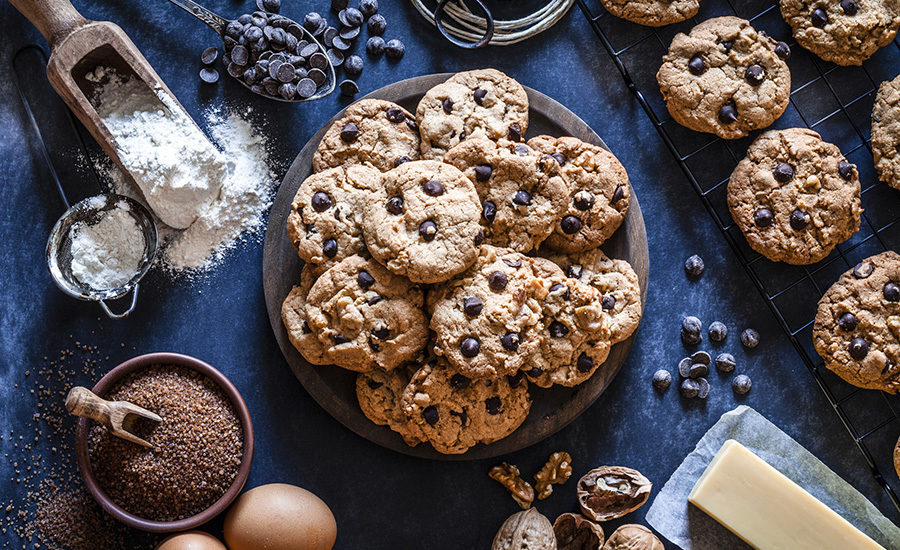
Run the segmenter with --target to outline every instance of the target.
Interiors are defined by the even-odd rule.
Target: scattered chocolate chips
[[[563,232],[570,235],[579,232],[582,228],[583,224],[581,220],[577,217],[573,215],[565,215],[559,224]]]
[[[396,60],[402,58],[405,52],[405,48],[403,44],[399,39],[393,39],[388,41],[385,45],[385,53],[387,57]]]
[[[341,139],[346,143],[350,143],[355,142],[359,135],[359,130],[356,124],[352,122],[348,122],[341,130],[340,135]]]
[[[779,163],[773,171],[773,175],[778,182],[782,183],[786,183],[793,179],[794,175],[794,171],[793,167],[789,164],[785,163]]]
[[[870,262],[860,262],[853,268],[852,273],[857,279],[863,279],[867,278],[871,275],[874,270],[874,265]]]
[[[690,378],[690,369],[693,364],[692,358],[688,357],[684,357],[678,364],[678,373],[681,378]]]
[[[699,389],[697,397],[701,399],[705,399],[708,397],[711,388],[707,378],[701,377],[696,379],[699,386]]]
[[[438,409],[433,405],[429,405],[423,409],[422,414],[425,421],[430,425],[435,425],[439,420],[440,415]]]
[[[483,308],[483,302],[480,298],[476,297],[466,297],[463,302],[463,309],[466,315],[470,317],[474,317],[478,316],[481,312]]]
[[[205,49],[201,55],[201,62],[205,65],[210,65],[214,63],[218,57],[219,48],[214,46]]]
[[[696,379],[702,377],[708,376],[709,370],[708,365],[700,363],[693,363],[690,368],[688,373],[690,378]]]
[[[721,123],[725,124],[729,124],[737,121],[737,110],[735,105],[731,103],[721,106],[718,114],[718,118]]]
[[[476,339],[471,337],[467,337],[461,342],[460,347],[461,354],[465,357],[470,358],[474,357],[478,355],[480,351],[480,342]]]
[[[369,18],[367,25],[368,33],[373,37],[381,37],[385,32],[387,24],[386,19],[381,14],[376,14]]]
[[[583,352],[579,356],[576,361],[576,367],[578,371],[584,373],[588,372],[594,368],[594,363],[592,359]]]
[[[419,229],[419,233],[422,238],[427,242],[431,242],[435,238],[437,231],[437,227],[436,223],[432,220],[426,220],[420,224]]]
[[[699,278],[703,273],[705,266],[703,259],[698,255],[694,254],[687,259],[684,264],[684,270],[688,277],[695,278]]]
[[[810,216],[805,212],[801,210],[797,209],[791,212],[789,221],[792,228],[796,230],[802,230],[806,228],[810,222]]]
[[[711,357],[708,352],[700,350],[691,355],[691,359],[692,363],[705,365],[708,366],[711,362]]]
[[[355,81],[349,79],[345,79],[338,84],[342,96],[353,96],[359,93],[359,88]]]
[[[846,180],[852,179],[855,166],[845,160],[841,160],[838,165],[838,171],[842,178]]]
[[[724,373],[730,373],[735,369],[736,365],[736,361],[733,355],[729,353],[720,353],[715,360],[715,365],[718,371]]]
[[[504,290],[508,283],[507,277],[503,272],[499,271],[494,271],[489,275],[488,280],[489,288],[495,292],[499,292]]]
[[[683,397],[690,399],[697,397],[701,388],[699,384],[695,379],[687,378],[682,381],[680,388],[680,392]]]
[[[838,325],[840,329],[844,331],[849,332],[853,331],[858,325],[858,321],[855,315],[849,312],[844,312],[840,317],[838,321]]]
[[[754,214],[754,222],[757,227],[767,227],[771,226],[774,221],[774,215],[772,211],[768,208],[759,208]]]
[[[520,342],[520,338],[519,334],[510,332],[505,334],[501,337],[501,344],[504,349],[508,351],[515,351],[518,349]]]
[[[757,64],[753,64],[748,67],[745,72],[745,80],[752,85],[756,86],[762,83],[765,79],[765,69],[761,65]]]
[[[895,302],[900,301],[900,286],[892,282],[888,282],[883,288],[883,295],[885,299],[890,302]]]
[[[784,60],[788,60],[791,56],[791,52],[790,48],[786,42],[780,41],[777,42],[774,50],[777,55]]]
[[[741,337],[741,342],[744,347],[750,349],[757,347],[759,340],[759,335],[757,331],[751,328],[747,328],[742,332]]]
[[[845,14],[852,16],[857,14],[859,10],[858,3],[854,0],[841,0],[841,7]]]
[[[716,342],[721,342],[725,340],[727,336],[728,331],[726,325],[719,321],[715,321],[710,324],[708,331],[709,337],[711,341]]]
[[[367,40],[366,47],[366,52],[369,56],[374,57],[379,57],[384,54],[385,50],[385,43],[384,39],[380,36],[372,36]]]
[[[732,381],[732,388],[734,392],[739,395],[743,395],[747,394],[750,390],[752,385],[751,379],[747,375],[741,374],[736,376]]]
[[[339,12],[338,18],[342,25],[346,27],[359,27],[364,22],[364,16],[360,11],[354,8],[347,8]]]
[[[503,262],[503,263],[510,267],[514,268],[518,268],[522,266],[522,262],[523,263],[521,259],[512,260],[505,258],[504,257]]]
[[[219,81],[219,74],[217,70],[207,67],[205,67],[200,70],[199,75],[202,82],[209,84],[213,84]]]
[[[664,369],[659,369],[653,374],[652,383],[653,387],[658,390],[663,391],[667,390],[670,386],[672,378],[670,372]]]
[[[397,167],[403,164],[411,161],[410,157],[404,155],[397,158],[394,163],[394,167]]]
[[[682,327],[682,331],[695,334],[700,334],[702,327],[702,323],[697,317],[693,316],[687,316],[683,318]]]
[[[860,337],[856,337],[850,341],[849,350],[850,354],[853,359],[860,360],[864,359],[869,351],[869,345],[866,340]]]
[[[707,67],[705,63],[699,54],[695,54],[688,62],[688,66],[691,73],[695,75],[700,75],[705,72]]]
[[[344,64],[344,70],[347,75],[352,76],[358,76],[362,72],[363,68],[363,61],[361,57],[357,55],[350,55],[345,59]]]
[[[820,28],[824,27],[829,21],[828,15],[824,9],[820,8],[817,8],[813,10],[811,17],[811,21],[814,26]]]

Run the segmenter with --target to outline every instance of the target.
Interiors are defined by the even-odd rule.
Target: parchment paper
[[[699,441],[694,451],[688,455],[666,483],[654,501],[646,517],[651,526],[670,541],[685,550],[746,550],[750,547],[713,519],[687,501],[689,493],[725,440],[735,439],[889,550],[900,550],[900,529],[876,509],[865,497],[789,436],[753,409],[746,406],[740,406],[724,415]]]

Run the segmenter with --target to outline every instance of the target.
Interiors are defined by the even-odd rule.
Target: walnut
[[[627,524],[619,527],[609,538],[603,546],[601,550],[664,550],[664,545],[648,528],[642,525],[632,524]]]
[[[534,490],[530,484],[520,477],[520,473],[517,467],[504,462],[501,465],[495,466],[489,471],[489,477],[499,482],[510,491],[512,497],[519,505],[523,509],[529,508],[534,499]]]
[[[557,550],[557,546],[553,528],[548,518],[539,513],[534,507],[530,509],[511,515],[503,524],[495,536],[490,550]]]
[[[605,538],[603,530],[601,526],[585,518],[581,514],[564,513],[557,518],[554,524],[554,530],[556,537],[558,550],[600,550]]]
[[[620,517],[638,508],[645,503],[649,496],[653,484],[638,471],[629,468],[613,466],[604,466],[592,470],[579,480],[577,487],[577,497],[583,513],[589,518],[595,521],[604,521]]]
[[[549,458],[547,462],[535,476],[535,483],[534,488],[538,499],[542,500],[550,496],[553,490],[552,484],[563,484],[571,477],[572,473],[571,456],[566,452],[554,452]]]

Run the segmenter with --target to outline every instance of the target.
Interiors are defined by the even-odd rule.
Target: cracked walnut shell
[[[512,497],[519,505],[523,509],[529,508],[534,499],[534,490],[530,484],[521,478],[519,470],[516,466],[504,462],[501,465],[495,466],[489,471],[489,477],[501,483],[511,493]]]
[[[581,509],[585,516],[595,521],[604,521],[621,517],[626,514],[637,509],[647,501],[653,484],[638,471],[629,468],[614,466],[603,466],[592,470],[580,479],[577,485],[577,496]]]
[[[565,513],[558,517],[554,523],[554,529],[558,550],[600,550],[604,542],[605,538],[602,527],[579,514]]]
[[[556,540],[553,527],[548,518],[539,513],[534,507],[530,509],[511,515],[503,524],[495,536],[490,550],[557,550]]]
[[[627,524],[619,527],[609,538],[603,546],[601,550],[664,550],[664,545],[646,526],[635,524]]]
[[[571,477],[572,473],[571,456],[566,452],[554,452],[549,458],[547,462],[535,476],[535,482],[534,489],[538,500],[542,500],[550,496],[553,491],[552,484],[563,484]]]

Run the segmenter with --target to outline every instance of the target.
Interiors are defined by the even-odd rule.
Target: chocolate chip
[[[377,381],[370,378],[369,377],[366,381],[367,384],[370,389],[375,390],[383,386],[383,383]]]
[[[707,376],[709,371],[708,366],[701,363],[693,363],[689,370],[689,377],[694,379]]]
[[[401,215],[403,212],[403,201],[402,197],[396,196],[389,199],[386,204],[386,208],[388,212],[394,215]]]
[[[435,405],[429,405],[423,409],[422,414],[425,421],[430,425],[435,425],[439,420],[439,412]]]
[[[361,270],[357,276],[357,282],[361,288],[366,289],[372,286],[375,282],[374,278],[365,270]]]
[[[569,330],[564,324],[558,321],[554,320],[549,324],[548,329],[549,334],[554,338],[562,338],[568,334]]]
[[[853,176],[854,165],[850,163],[845,160],[841,160],[838,165],[838,171],[842,178],[846,180],[851,180]]]
[[[700,350],[694,353],[690,357],[691,361],[696,364],[698,363],[708,366],[711,362],[711,357],[708,352]]]
[[[857,360],[861,360],[865,358],[869,351],[869,345],[864,338],[856,337],[851,340],[849,347],[849,351],[852,358]]]
[[[582,266],[578,265],[571,265],[566,270],[566,275],[568,278],[579,279],[581,278],[583,270]]]
[[[420,224],[419,229],[419,233],[422,238],[427,242],[431,242],[435,238],[437,231],[437,226],[435,222],[431,220],[426,220]]]
[[[790,48],[787,43],[780,41],[777,42],[774,50],[777,55],[784,60],[788,60],[791,56],[791,52]]]
[[[812,13],[811,17],[811,21],[814,26],[821,28],[827,24],[829,20],[828,16],[825,10],[821,8],[816,8]]]
[[[874,265],[870,262],[860,262],[853,268],[852,272],[854,276],[858,279],[864,279],[869,277],[873,273],[874,269]]]
[[[706,399],[710,392],[711,387],[706,377],[701,377],[696,379],[696,380],[699,385],[699,389],[697,397],[701,399]]]
[[[520,156],[528,156],[531,152],[527,145],[523,144],[516,144],[513,149],[516,154]]]
[[[388,339],[390,335],[390,331],[386,326],[371,330],[371,334],[376,338],[380,340],[384,340]]]
[[[485,400],[485,404],[487,412],[492,415],[496,415],[500,413],[502,409],[502,402],[500,398],[496,396],[494,396]]]
[[[794,170],[792,166],[786,163],[779,163],[773,170],[773,174],[776,180],[781,183],[785,183],[790,181],[794,176]]]
[[[381,38],[386,29],[387,23],[385,18],[382,14],[377,14],[370,17],[367,26],[369,36]],[[382,46],[384,42],[382,38]]]
[[[500,271],[494,271],[488,276],[488,280],[489,288],[495,292],[500,292],[504,290],[508,283],[507,275]]]
[[[859,9],[858,3],[854,0],[841,0],[841,7],[845,14],[852,16],[857,14]]]
[[[771,226],[774,221],[774,216],[771,210],[767,208],[759,208],[754,214],[754,222],[757,227],[767,227]]]
[[[341,92],[341,95],[350,97],[355,95],[359,92],[359,88],[355,81],[349,79],[345,79],[339,83],[339,87]]]
[[[317,88],[317,84],[313,80],[309,78],[304,78],[297,82],[296,91],[297,95],[304,99],[311,97],[315,94]]]
[[[510,332],[505,334],[501,338],[501,344],[505,350],[510,351],[515,351],[519,348],[520,340],[519,334]]]
[[[338,36],[346,43],[350,43],[358,37],[360,33],[360,27],[343,27],[340,31]]]
[[[327,257],[332,258],[336,255],[338,250],[338,246],[337,242],[334,238],[330,238],[325,240],[322,248],[323,252]]]
[[[652,381],[653,387],[659,390],[663,391],[668,389],[671,383],[672,377],[668,370],[660,369],[655,372],[653,376]]]
[[[556,152],[550,154],[550,156],[555,159],[560,166],[561,166],[565,165],[567,160],[565,156],[562,153]]]
[[[728,330],[725,324],[719,321],[715,321],[710,324],[708,331],[709,336],[711,341],[716,342],[721,342],[726,339]]]
[[[759,340],[759,335],[757,331],[751,328],[746,328],[742,333],[740,338],[742,344],[745,348],[752,349],[758,346]]]
[[[372,306],[378,303],[384,299],[381,295],[377,295],[370,298],[368,299],[366,303],[367,305]]]
[[[230,57],[233,62],[234,63],[241,66],[245,66],[249,58],[249,52],[244,46],[240,45],[235,45],[232,49],[230,53]]]
[[[387,118],[390,122],[395,123],[400,123],[406,121],[406,116],[400,108],[394,107],[389,107],[385,112]]]
[[[449,98],[445,98],[442,102],[442,107],[445,113],[450,114],[452,113],[454,103],[452,99],[448,97]]]
[[[735,377],[732,381],[732,386],[733,392],[740,395],[744,395],[748,393],[751,389],[752,383],[750,378],[747,375],[741,374]]]
[[[338,18],[342,25],[349,27],[359,27],[364,22],[364,16],[360,11],[354,8],[347,8],[339,12]]]
[[[303,321],[301,328],[301,329],[304,334],[308,334],[312,333],[312,331],[306,321]]]
[[[349,123],[345,124],[340,133],[340,136],[343,142],[350,143],[355,142],[359,135],[359,130],[356,124],[352,122],[347,122]]]
[[[900,286],[892,282],[888,282],[883,288],[883,295],[885,299],[890,302],[895,302],[900,301]]]
[[[486,89],[476,88],[473,93],[474,100],[479,106],[483,105],[483,101],[487,93]]]
[[[602,309],[607,310],[611,310],[615,307],[616,301],[615,297],[609,294],[602,296],[601,305]]]
[[[494,221],[496,214],[497,209],[495,204],[491,201],[484,201],[482,204],[482,216],[490,225]]]
[[[480,342],[476,339],[471,337],[467,337],[461,342],[460,347],[461,354],[465,357],[470,358],[474,357],[478,355],[480,351]]]
[[[362,71],[364,66],[363,61],[361,57],[357,55],[349,55],[346,59],[343,65],[345,73],[349,76],[358,76]]]
[[[562,299],[568,301],[570,298],[570,293],[568,287],[562,283],[558,283],[550,286],[549,292],[552,294],[562,290],[565,292],[561,295]]]
[[[699,394],[700,386],[698,382],[693,379],[688,378],[683,380],[680,388],[680,392],[682,396],[689,399],[694,398]]]
[[[314,194],[311,200],[311,204],[314,210],[318,212],[321,212],[331,207],[332,203],[331,199],[327,193],[319,191]]]
[[[471,382],[471,379],[461,374],[457,373],[451,376],[449,381],[452,388],[459,389],[464,389],[470,386]]]
[[[838,321],[838,325],[843,331],[850,332],[854,330],[858,325],[858,320],[854,314],[849,312],[845,312],[845,313],[841,315]]]
[[[583,225],[581,219],[573,215],[565,215],[561,221],[560,226],[563,232],[570,235],[576,233],[581,230]]]
[[[371,36],[366,43],[366,52],[369,56],[374,57],[380,57],[384,53],[385,49],[385,43],[384,39],[380,36]]]
[[[688,62],[688,66],[691,73],[695,75],[700,75],[705,72],[707,68],[705,63],[699,54],[695,54]]]
[[[201,60],[202,64],[206,65],[210,65],[214,63],[218,56],[219,51],[217,47],[213,46],[205,49],[201,55]]]
[[[702,335],[699,333],[693,333],[682,330],[681,333],[681,340],[685,346],[694,346],[699,345],[702,341]]]
[[[716,357],[715,364],[718,371],[725,373],[731,372],[735,369],[736,365],[736,361],[733,355],[729,353],[721,353]]]
[[[350,340],[346,337],[342,335],[338,334],[333,337],[333,341],[335,345],[339,345],[350,342]]]
[[[540,377],[543,373],[542,369],[538,367],[533,367],[525,372],[529,378],[536,378]]]
[[[753,64],[748,67],[745,72],[745,78],[750,84],[755,86],[761,84],[765,79],[765,69],[761,65],[757,64]]]
[[[512,260],[505,258],[501,261],[508,266],[516,269],[522,266],[522,262],[523,263],[521,259]]]
[[[683,318],[682,327],[682,331],[692,334],[697,334],[699,335],[702,330],[702,323],[697,317],[693,316],[687,316]]]
[[[392,39],[385,44],[385,52],[388,58],[394,59],[398,59],[402,58],[405,52],[405,48],[403,44],[400,40],[396,39]]]
[[[492,173],[492,167],[487,164],[481,164],[475,166],[474,171],[476,178],[477,182],[485,182],[491,177]]]
[[[466,297],[463,302],[463,309],[466,315],[470,317],[474,317],[479,315],[483,308],[483,303],[481,299],[477,297]]]
[[[576,209],[583,211],[590,210],[594,204],[595,200],[593,195],[589,192],[585,190],[577,192],[573,200],[573,204]]]
[[[217,70],[207,67],[205,67],[200,70],[199,74],[201,81],[208,84],[212,84],[216,83],[219,79],[219,74]]]
[[[508,139],[516,142],[521,141],[522,137],[522,130],[521,126],[517,123],[513,123],[509,125],[507,135]]]
[[[474,240],[474,242],[476,246],[480,246],[483,242],[485,237],[484,232],[483,230],[479,230],[476,234]]]
[[[525,373],[521,370],[512,375],[507,375],[507,379],[510,387],[514,388],[518,387],[521,383],[523,379]]]
[[[718,118],[721,123],[726,124],[734,123],[737,119],[737,114],[736,105],[729,103],[721,107],[718,114]]]
[[[691,357],[684,357],[678,364],[677,370],[681,378],[689,378],[690,371],[690,367],[694,364]]]
[[[525,206],[530,205],[532,197],[527,191],[523,190],[518,190],[515,194],[512,200],[513,203],[520,206]]]
[[[579,356],[576,361],[576,367],[578,371],[584,373],[588,372],[594,368],[594,363],[593,359],[589,357],[586,353],[582,352]]]
[[[697,254],[691,256],[685,261],[684,270],[688,277],[697,278],[701,276],[705,268],[704,260]]]
[[[808,226],[810,221],[810,215],[798,209],[791,212],[789,223],[794,230],[800,230],[804,229]]]
[[[726,53],[730,51],[732,49],[733,45],[733,40],[726,40],[721,42],[722,47],[723,46]]]

